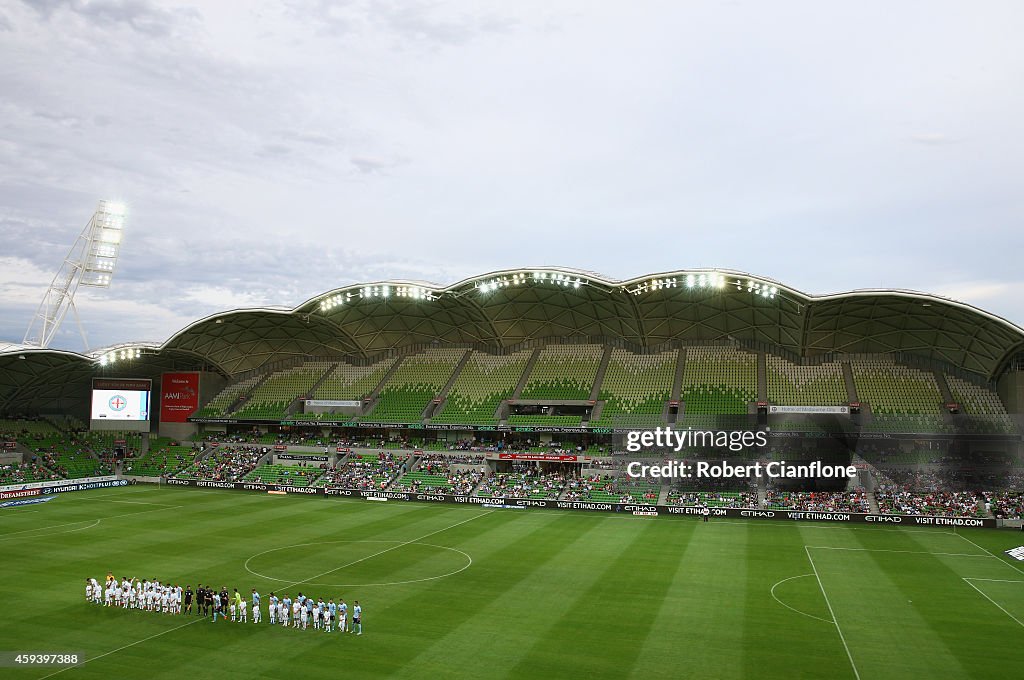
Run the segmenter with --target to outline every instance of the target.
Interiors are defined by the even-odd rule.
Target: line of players
[[[145,610],[169,614],[193,614],[193,599],[195,603],[195,614],[202,616],[212,615],[212,623],[220,619],[243,623],[248,622],[248,604],[236,588],[231,596],[223,586],[218,593],[214,588],[199,585],[194,594],[190,586],[184,589],[177,585],[162,584],[155,579],[151,581],[125,577],[119,582],[109,573],[102,589],[96,578],[86,578],[86,601],[99,605]],[[358,600],[354,601],[352,611],[352,626],[347,626],[348,606],[342,598],[336,605],[332,598],[325,603],[322,597],[316,600],[299,593],[294,600],[286,595],[280,598],[272,591],[268,598],[269,623],[306,630],[311,622],[313,628],[325,632],[337,631],[362,635],[362,609]],[[261,596],[254,588],[251,594],[253,623],[261,623]]]

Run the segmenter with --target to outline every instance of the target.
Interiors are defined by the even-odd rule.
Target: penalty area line
[[[970,581],[975,580],[988,580],[986,579],[972,579],[965,577],[961,577],[965,582],[977,592],[1021,626],[1024,627],[1024,622],[1023,622],[990,597]]]
[[[979,549],[984,551],[988,555],[996,559],[1003,564],[1020,573],[1024,573],[1020,568],[1000,557],[966,537],[962,533],[956,532],[957,536]]]

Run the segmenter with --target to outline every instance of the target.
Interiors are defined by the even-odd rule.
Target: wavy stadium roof
[[[655,347],[667,344],[732,341],[764,344],[805,358],[830,353],[862,354],[903,353],[955,366],[989,380],[998,377],[1013,356],[1024,351],[1024,328],[966,303],[926,293],[900,290],[856,290],[839,294],[811,295],[774,280],[737,271],[718,269],[679,270],[620,280],[577,269],[547,266],[493,271],[444,287],[413,281],[383,281],[345,286],[319,295],[290,310],[267,308],[225,311],[194,322],[162,343],[124,343],[116,347],[142,347],[142,356],[131,362],[100,366],[109,349],[88,354],[0,345],[0,409],[10,410],[67,398],[93,375],[132,375],[155,378],[164,370],[206,369],[233,376],[283,360],[306,356],[370,358],[388,351],[430,344],[468,344],[500,350],[531,341],[562,338],[615,338],[637,347]]]

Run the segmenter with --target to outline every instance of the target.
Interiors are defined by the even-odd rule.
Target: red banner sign
[[[41,495],[42,491],[41,488],[33,488],[33,489],[6,491],[0,491],[0,500],[21,498],[37,496]]]
[[[175,373],[164,373],[161,380],[160,419],[162,423],[185,423],[190,415],[199,408],[199,372],[177,372]]]
[[[559,455],[537,454],[527,454],[501,453],[498,457],[502,460],[514,460],[545,461],[576,462],[579,458],[574,455]]]

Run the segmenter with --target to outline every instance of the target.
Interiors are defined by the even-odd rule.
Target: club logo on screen
[[[123,396],[119,395],[115,395],[109,399],[108,404],[111,410],[119,412],[125,409],[127,405],[127,400]]]

